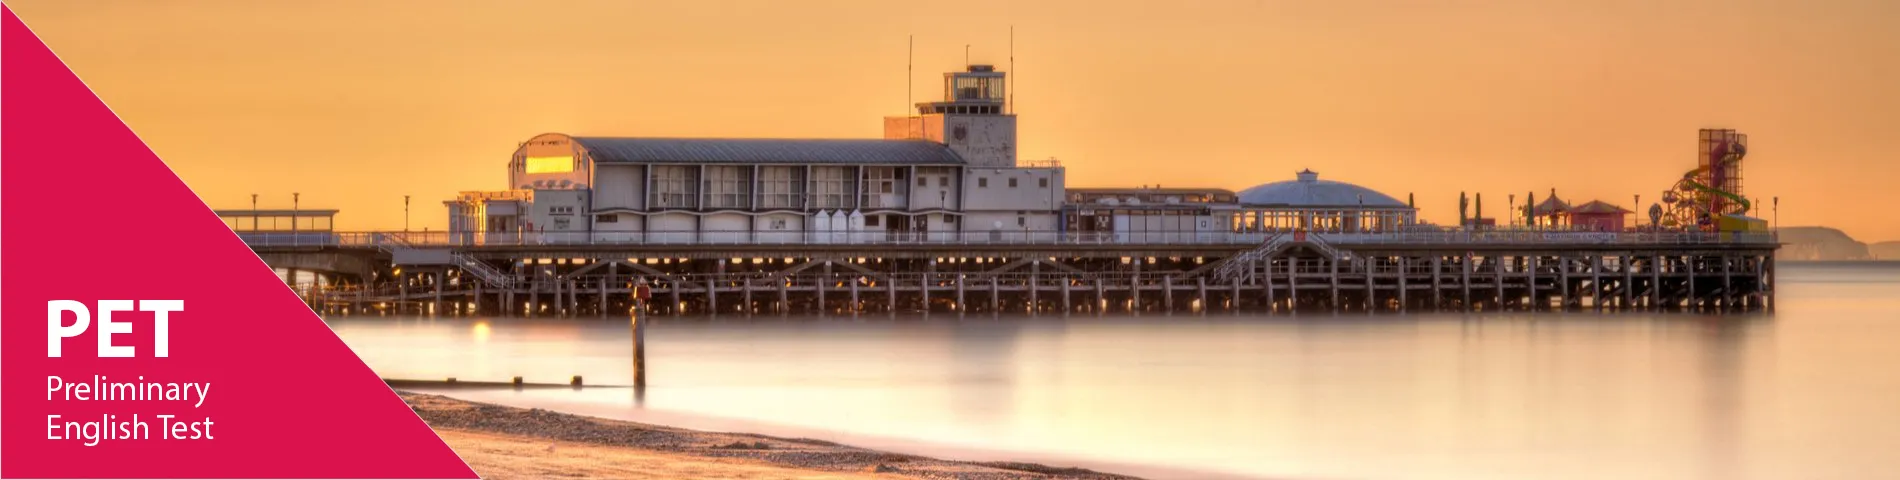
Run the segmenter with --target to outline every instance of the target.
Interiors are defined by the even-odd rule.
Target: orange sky
[[[1891,187],[1900,176],[1900,22],[1900,3],[1886,0],[1566,1],[1273,0],[1217,2],[556,1],[145,2],[12,0],[9,5],[213,207],[248,208],[251,192],[264,195],[264,207],[287,207],[295,190],[306,208],[340,208],[339,229],[401,228],[401,195],[415,195],[414,228],[445,226],[442,201],[457,191],[504,188],[506,162],[516,143],[542,132],[632,136],[876,137],[883,117],[904,111],[906,35],[916,34],[915,100],[936,96],[941,71],[960,68],[967,43],[973,60],[1008,67],[1008,26],[1014,26],[1021,158],[1060,158],[1072,186],[1147,185],[1241,187],[1290,178],[1301,167],[1403,197],[1414,192],[1427,219],[1453,224],[1459,191],[1486,192],[1487,214],[1502,213],[1506,194],[1555,189],[1569,201],[1598,198],[1627,207],[1636,193],[1648,203],[1694,164],[1696,128],[1738,128],[1752,136],[1745,176],[1748,197],[1782,196],[1782,225],[1836,225],[1863,241],[1900,240],[1900,217]]]

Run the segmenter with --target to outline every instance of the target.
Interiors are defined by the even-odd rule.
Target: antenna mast
[[[1009,63],[1006,81],[1006,91],[1008,95],[1006,109],[1007,113],[1014,114],[1013,104],[1013,100],[1015,96],[1014,77],[1016,73],[1014,69],[1013,40],[1013,23],[1009,29]]]
[[[907,99],[903,112],[907,119],[905,136],[909,137],[913,135],[912,131],[915,126],[914,114],[909,113],[914,106],[913,100],[914,90],[913,86],[914,80],[913,66],[914,62],[914,34],[910,34],[907,47],[907,81],[906,86],[907,92]]]

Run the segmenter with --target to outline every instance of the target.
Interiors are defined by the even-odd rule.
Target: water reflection
[[[805,437],[921,439],[943,445],[1028,452],[1026,459],[1077,456],[1265,476],[1380,478],[1862,478],[1898,464],[1885,453],[1900,444],[1900,415],[1888,402],[1900,396],[1899,353],[1884,340],[1900,334],[1900,270],[1829,272],[1784,267],[1780,310],[1774,317],[1574,313],[1557,315],[1255,316],[1041,317],[722,317],[714,320],[657,318],[648,333],[651,395],[614,389],[497,391],[480,399],[637,418],[662,413],[744,420],[746,425],[701,424],[706,428],[783,429]],[[380,374],[407,378],[628,378],[629,331],[625,319],[367,319],[334,319],[335,328]]]

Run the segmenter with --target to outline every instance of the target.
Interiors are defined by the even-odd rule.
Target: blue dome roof
[[[1348,183],[1318,179],[1318,174],[1309,170],[1298,172],[1296,180],[1264,184],[1243,190],[1238,193],[1240,203],[1248,206],[1271,207],[1331,207],[1356,208],[1360,206],[1375,208],[1409,208],[1406,203],[1374,190]]]

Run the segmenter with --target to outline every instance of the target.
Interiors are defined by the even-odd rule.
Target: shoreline
[[[556,476],[643,478],[917,478],[1134,480],[1138,477],[1067,467],[1056,467],[1026,462],[979,462],[948,460],[861,448],[815,439],[777,437],[746,433],[711,432],[556,412],[537,408],[518,408],[398,390],[400,397],[484,478],[538,478]]]

